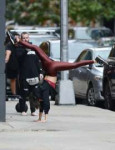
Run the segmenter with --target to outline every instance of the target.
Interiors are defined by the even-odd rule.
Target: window
[[[85,55],[86,57],[87,51],[83,51],[78,58],[77,61],[78,62],[82,60],[84,60]]]
[[[84,60],[92,60],[92,53],[89,51],[87,51],[86,56],[85,54]]]
[[[78,56],[77,62],[83,60],[92,60],[92,55],[91,51],[83,51],[79,57]]]

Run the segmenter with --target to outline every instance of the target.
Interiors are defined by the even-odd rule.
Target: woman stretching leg
[[[91,64],[95,62],[96,61],[90,60],[89,60],[78,62],[71,63],[67,62],[64,62],[54,61],[49,58],[42,49],[34,45],[29,44],[31,43],[24,42],[19,40],[19,43],[26,47],[31,49],[35,51],[36,51],[36,52],[41,60],[43,68],[45,71],[46,75],[44,79],[43,85],[42,96],[43,101],[40,102],[41,106],[40,104],[40,110],[39,117],[37,121],[40,121],[41,122],[43,110],[45,114],[45,118],[43,122],[46,122],[47,118],[47,115],[49,111],[50,107],[49,97],[50,89],[55,89],[55,85],[57,80],[57,72],[60,71],[68,70],[80,67],[81,66]]]

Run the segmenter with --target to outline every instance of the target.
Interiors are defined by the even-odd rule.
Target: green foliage
[[[51,8],[50,4],[51,6],[51,1],[49,0],[11,0],[13,1],[9,0],[6,0],[6,19],[11,20],[15,19],[14,20],[18,23],[21,24],[34,25],[38,25],[43,24],[45,20],[52,20],[52,22],[55,22],[55,20],[58,24],[59,20],[59,14],[57,10],[59,10],[59,7],[55,6],[55,3],[54,3]],[[55,2],[55,0],[53,1]],[[53,14],[55,15],[52,15]]]
[[[6,19],[9,20],[16,20],[14,21],[20,24],[35,25],[43,25],[46,20],[50,20],[51,22],[56,24],[59,25],[60,21],[60,0],[6,0]],[[70,19],[71,18],[77,22],[81,21],[86,23],[87,25],[90,21],[94,20],[94,21],[98,20],[99,21],[103,19],[104,18],[109,20],[110,19],[115,18],[115,4],[114,6],[115,1],[113,0],[68,0],[68,5],[69,11],[68,11]]]
[[[75,20],[76,22],[79,21],[85,21],[89,22],[93,20],[97,20],[99,21],[103,19],[104,18],[109,20],[110,19],[115,18],[115,11],[114,0],[69,0],[69,16]]]

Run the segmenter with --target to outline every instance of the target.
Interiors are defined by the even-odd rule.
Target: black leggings
[[[22,113],[25,109],[26,100],[30,93],[32,92],[34,96],[38,99],[41,97],[40,94],[40,88],[38,84],[36,85],[32,85],[34,86],[29,85],[25,80],[22,80],[20,83],[20,91],[21,99],[19,100],[21,111]],[[31,101],[30,102],[30,107],[31,113],[35,111],[35,105],[34,107]]]
[[[40,112],[44,112],[45,114],[49,114],[48,113],[50,109],[50,105],[49,96],[51,92],[51,90],[54,90],[52,88],[47,81],[44,80],[41,86],[41,96],[43,101],[40,102]]]

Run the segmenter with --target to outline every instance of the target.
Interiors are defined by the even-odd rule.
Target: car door
[[[82,79],[81,75],[80,77],[82,68],[80,66],[79,68],[73,69],[72,72],[72,76],[74,88],[75,94],[79,96],[81,93],[82,86],[81,83],[81,77]],[[83,60],[86,54],[86,51],[83,51],[75,62],[79,62],[79,61]]]
[[[80,95],[84,97],[84,95],[85,97],[87,92],[88,86],[87,82],[88,84],[89,72],[89,65],[85,65],[87,66],[78,67],[80,68],[75,69],[75,73],[74,74],[75,76],[73,80],[74,84],[73,82],[75,89],[75,93],[76,95]],[[90,60],[92,59],[92,55],[91,51],[87,50],[85,51],[83,51],[80,56],[82,56],[78,58],[77,61],[86,60]]]

